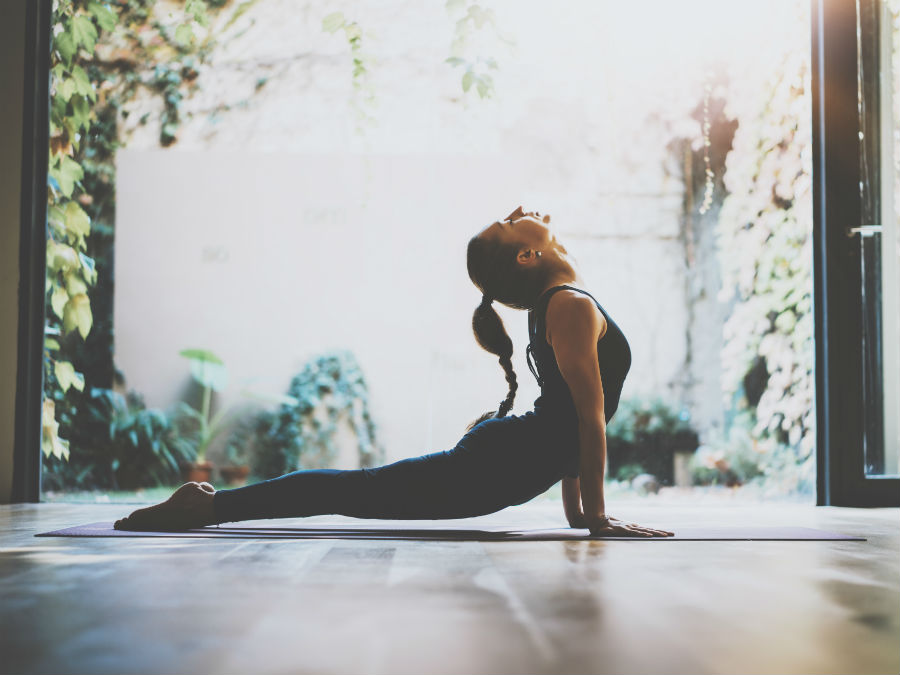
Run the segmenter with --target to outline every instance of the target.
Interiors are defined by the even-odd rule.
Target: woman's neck
[[[580,275],[573,268],[569,267],[569,269],[564,270],[560,270],[551,275],[545,282],[540,292],[542,294],[551,288],[562,285],[571,285],[579,287],[583,287],[583,281]]]

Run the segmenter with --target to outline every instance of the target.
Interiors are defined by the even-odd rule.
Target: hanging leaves
[[[85,194],[85,168],[90,167],[94,174],[110,170],[93,156],[86,162],[83,140],[89,137],[109,140],[109,127],[96,126],[97,118],[92,106],[99,101],[97,85],[109,77],[98,69],[94,54],[103,32],[115,31],[120,24],[120,12],[124,14],[123,26],[128,25],[127,39],[137,46],[134,20],[141,21],[155,29],[163,40],[167,39],[163,26],[152,20],[146,9],[153,3],[110,3],[99,0],[54,0],[52,20],[54,29],[51,58],[50,138],[48,164],[48,228],[46,288],[48,308],[45,335],[68,336],[75,333],[83,340],[89,335],[94,323],[88,289],[98,281],[95,261],[86,253],[92,227],[91,218],[81,204],[91,204],[94,196]],[[44,348],[45,394],[42,447],[45,455],[67,460],[69,454],[68,442],[58,437],[59,424],[55,416],[69,410],[67,406],[56,407],[72,389],[83,391],[85,380],[65,353],[72,341],[46,337]],[[167,104],[162,126],[173,140],[178,119],[181,79],[179,66],[162,71],[164,85],[159,89]],[[176,28],[176,42],[194,42],[194,25],[207,26],[209,21],[206,1],[202,0],[184,0],[184,22]]]

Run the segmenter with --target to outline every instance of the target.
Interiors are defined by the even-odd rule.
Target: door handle
[[[856,227],[847,228],[846,234],[849,238],[857,234],[861,237],[870,237],[882,233],[882,224],[870,224]]]

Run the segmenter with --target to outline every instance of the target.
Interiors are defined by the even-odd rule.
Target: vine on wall
[[[723,282],[722,301],[734,300],[733,310],[724,327],[723,386],[737,409],[749,415],[755,446],[767,484],[782,492],[813,489],[814,477],[815,412],[814,407],[812,285],[811,143],[808,71],[802,55],[792,55],[786,60],[758,113],[742,120],[734,138],[734,152],[729,153],[725,178],[729,194],[722,206],[717,231]]]
[[[115,151],[120,145],[118,122],[125,106],[142,87],[159,94],[165,103],[159,131],[162,146],[175,141],[180,100],[196,75],[192,60],[204,57],[213,42],[208,30],[202,40],[196,36],[208,23],[208,7],[222,7],[224,0],[187,0],[173,20],[163,23],[156,13],[173,8],[150,0],[118,0],[114,3],[91,0],[55,0],[52,14],[53,40],[51,56],[50,127],[49,131],[46,314],[44,353],[44,395],[42,417],[42,449],[45,456],[67,461],[71,450],[65,436],[71,430],[83,399],[91,387],[113,385],[111,313],[111,256],[114,215]],[[133,66],[149,62],[161,63],[149,77],[143,77]]]
[[[509,36],[499,30],[494,10],[484,7],[479,3],[466,0],[447,0],[445,7],[449,17],[455,17],[454,33],[450,48],[450,55],[445,61],[449,66],[462,70],[461,85],[464,94],[468,94],[473,86],[479,97],[483,99],[494,97],[495,87],[492,72],[498,69],[496,58],[483,56],[479,51],[475,38],[480,32],[489,28],[493,31],[496,39],[510,47],[515,46],[515,41]]]

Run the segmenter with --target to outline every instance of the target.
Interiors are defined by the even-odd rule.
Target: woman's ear
[[[529,248],[519,250],[517,257],[517,264],[530,265],[536,264],[539,258],[534,250]]]
[[[524,216],[525,214],[521,206],[520,206],[515,210],[508,216],[503,220],[508,220],[520,218]]]

